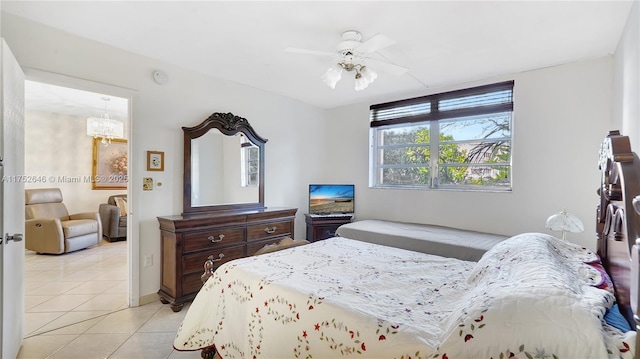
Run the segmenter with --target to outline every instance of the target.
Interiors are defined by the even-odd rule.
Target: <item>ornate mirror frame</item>
[[[185,215],[237,210],[257,210],[264,209],[264,146],[267,140],[258,135],[249,123],[247,119],[237,116],[231,113],[219,113],[215,112],[200,124],[193,127],[182,127],[184,134],[184,163],[183,216]],[[191,141],[204,135],[211,129],[218,129],[223,135],[232,136],[242,132],[253,144],[259,148],[259,167],[258,202],[250,203],[237,203],[214,205],[192,206],[191,169]]]

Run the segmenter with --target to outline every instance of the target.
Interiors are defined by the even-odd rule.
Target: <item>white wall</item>
[[[614,57],[615,61],[613,83],[613,128],[621,130],[621,134],[630,136],[631,146],[636,152],[640,152],[640,31],[640,2],[634,1],[626,24]]]
[[[129,201],[133,212],[130,221],[134,235],[133,241],[139,246],[138,260],[149,253],[154,257],[153,266],[139,268],[139,295],[144,296],[156,293],[160,284],[160,235],[156,217],[182,213],[182,175],[183,137],[182,126],[193,126],[200,123],[214,112],[230,112],[247,119],[262,137],[267,138],[265,158],[265,201],[267,206],[299,207],[295,238],[305,238],[305,232],[303,212],[307,204],[306,189],[301,187],[321,169],[314,166],[308,171],[305,163],[311,163],[317,155],[314,149],[321,148],[323,111],[302,103],[230,82],[221,80],[71,35],[3,12],[1,33],[23,68],[32,68],[133,90],[130,141],[132,145],[129,161],[131,194]],[[165,172],[146,172],[146,150],[165,151]],[[165,190],[142,191],[142,177],[151,177],[164,183]],[[169,75],[169,82],[163,86],[154,83],[151,74],[156,69],[163,69]],[[313,131],[317,136],[295,136]]]
[[[552,233],[544,228],[548,216],[563,209],[574,213],[585,223],[585,232],[567,236],[572,241],[595,250],[595,211],[598,200],[596,193],[600,179],[597,164],[599,146],[609,130],[611,119],[611,92],[612,58],[608,57],[589,61],[559,66],[450,87],[433,89],[424,95],[514,79],[513,189],[512,193],[486,193],[453,191],[368,189],[369,133],[368,103],[334,109],[324,121],[341,130],[332,132],[334,146],[328,148],[325,177],[328,182],[356,183],[356,219],[389,219],[421,223],[435,224],[509,235],[532,231]]]
[[[25,111],[25,174],[33,178],[44,178],[45,182],[25,182],[25,188],[40,188],[57,187],[61,189],[64,202],[70,214],[84,212],[97,212],[100,203],[106,203],[108,197],[115,194],[126,193],[126,190],[92,190],[92,184],[83,180],[92,176],[93,137],[86,136],[86,118],[76,116],[36,111]],[[74,182],[77,178],[81,182]]]

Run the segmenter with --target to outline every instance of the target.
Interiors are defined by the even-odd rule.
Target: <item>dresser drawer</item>
[[[291,221],[282,221],[278,222],[271,222],[247,226],[247,241],[253,241],[275,237],[290,236],[292,232],[292,226]]]
[[[191,294],[196,294],[200,290],[203,285],[201,278],[201,273],[191,273],[193,274],[185,275],[182,279],[182,287],[183,285],[182,291],[184,296],[188,296]]]
[[[212,245],[219,246],[224,246],[243,243],[244,239],[244,228],[223,228],[217,228],[202,232],[184,233],[184,252],[188,252],[200,250],[211,247]]]
[[[196,272],[203,273],[204,271],[204,263],[210,255],[214,257],[215,269],[222,264],[231,260],[244,257],[245,246],[234,246],[220,249],[219,250],[213,249],[193,254],[183,256],[182,261],[182,273],[184,274]]]
[[[326,226],[320,226],[314,230],[316,230],[315,236],[316,234],[315,240],[327,239],[328,238],[334,237],[336,232],[339,225],[330,225]]]

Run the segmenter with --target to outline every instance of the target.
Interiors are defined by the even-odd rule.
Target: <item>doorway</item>
[[[107,85],[86,82],[82,80],[63,78],[57,75],[35,72],[37,76],[29,76],[30,72],[26,72],[25,91],[25,175],[34,180],[25,184],[25,188],[57,187],[61,189],[64,203],[70,213],[99,212],[100,204],[106,204],[111,195],[128,195],[129,191],[126,181],[112,185],[96,184],[95,152],[119,144],[125,151],[124,167],[120,158],[118,174],[128,176],[130,142],[126,141],[131,130],[130,97]],[[127,228],[127,239],[110,242],[103,238],[99,244],[82,250],[58,255],[37,254],[30,250],[25,250],[25,333],[26,337],[58,329],[75,323],[84,322],[133,305],[131,298],[131,231]],[[87,134],[87,117],[104,117],[105,113],[113,120],[122,122],[124,140],[119,140],[103,144],[100,140]],[[130,217],[124,219],[129,227]]]

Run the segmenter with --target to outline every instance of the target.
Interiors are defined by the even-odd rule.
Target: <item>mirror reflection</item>
[[[238,133],[232,136],[223,135],[218,129],[210,129],[206,134],[191,140],[191,206],[195,207],[216,205],[259,202],[259,188],[260,148],[254,144],[242,133]]]
[[[264,170],[265,144],[267,140],[258,135],[246,119],[230,113],[220,113],[216,112],[194,127],[182,127],[184,134],[184,178],[183,215],[191,215],[236,210],[264,210]]]

